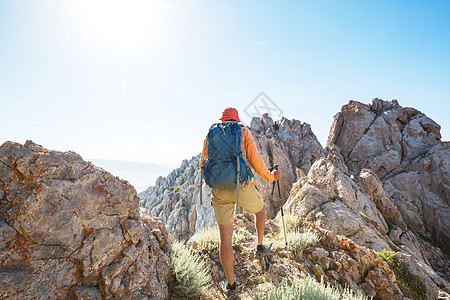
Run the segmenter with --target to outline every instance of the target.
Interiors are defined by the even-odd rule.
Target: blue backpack
[[[203,178],[208,185],[212,188],[226,190],[240,189],[241,184],[253,178],[253,175],[246,159],[245,152],[245,147],[241,147],[243,139],[240,125],[234,121],[227,121],[222,123],[213,124],[208,132],[206,145],[207,149],[207,156],[202,168]],[[241,152],[244,148],[244,153]]]

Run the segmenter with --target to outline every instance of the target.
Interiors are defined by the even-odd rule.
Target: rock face
[[[210,191],[209,187],[203,184],[203,205],[199,204],[200,173],[198,165],[200,154],[188,160],[184,160],[179,168],[174,170],[166,177],[159,177],[156,182],[156,185],[139,194],[142,201],[140,205],[151,210],[152,215],[159,217],[166,225],[168,229],[175,238],[186,239],[195,232],[204,228],[208,228],[214,225],[213,211],[209,195]]]
[[[84,299],[118,298],[123,299],[167,298],[169,294],[170,261],[163,251],[169,244],[169,236],[164,224],[139,207],[139,200],[133,187],[127,182],[121,180],[85,161],[76,153],[50,151],[28,140],[25,145],[9,142],[4,143],[0,149],[0,297],[16,299],[63,299],[67,298]]]
[[[210,227],[215,224],[210,197],[210,188],[203,184],[203,206],[199,202],[199,194],[200,172],[198,165],[200,154],[189,160],[185,160],[179,168],[175,170],[165,178],[161,177],[157,180],[156,185],[151,187],[139,195],[142,200],[141,205],[151,210],[152,214],[162,219],[171,233],[177,238],[187,239],[200,229]],[[253,118],[250,127],[256,145],[264,161],[268,167],[278,164],[283,173],[280,183],[282,201],[286,201],[293,183],[299,174],[307,173],[312,164],[319,158],[325,155],[324,150],[311,130],[310,125],[294,120],[283,118],[275,123],[266,113],[261,118]],[[277,191],[272,194],[272,185],[265,181],[255,173],[255,184],[259,191],[262,198],[266,204],[267,218],[274,217],[280,206]],[[202,145],[198,145],[200,150]]]
[[[423,235],[438,241],[448,249],[450,245],[450,209],[449,205],[450,175],[450,153],[449,142],[441,142],[440,126],[424,114],[413,108],[403,108],[394,100],[387,102],[376,98],[368,105],[353,101],[342,107],[341,111],[335,116],[327,144],[327,149],[336,155],[341,157],[351,174],[356,175],[364,168],[368,168],[374,171],[383,184],[384,189],[394,202],[406,225],[411,229]]]
[[[379,251],[384,249],[398,251],[403,254],[403,258],[411,273],[418,276],[427,288],[427,299],[436,299],[441,287],[450,288],[448,280],[450,264],[438,251],[425,249],[418,240],[412,231],[408,229],[399,210],[392,199],[384,190],[381,182],[373,171],[368,169],[363,169],[357,176],[349,175],[338,158],[330,154],[328,159],[323,158],[315,162],[306,176],[299,178],[292,188],[290,197],[285,206],[286,212],[304,217],[305,221],[312,222],[317,226],[328,230],[333,234],[345,236],[359,245]],[[433,260],[428,259],[430,252],[437,256],[441,266],[434,271],[432,267]]]

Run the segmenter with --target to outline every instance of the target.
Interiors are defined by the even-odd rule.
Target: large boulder
[[[0,295],[7,298],[20,299],[63,299],[68,297],[83,299],[119,298],[124,299],[167,298],[169,294],[170,262],[164,251],[168,246],[169,236],[164,224],[150,215],[148,211],[139,208],[139,200],[133,187],[128,183],[85,161],[77,153],[50,151],[28,140],[24,145],[11,142],[4,143],[0,148]]]
[[[434,239],[448,249],[450,248],[450,206],[449,202],[450,180],[450,154],[449,143],[441,141],[440,126],[423,113],[413,108],[401,107],[395,99],[389,102],[374,98],[371,104],[364,104],[354,101],[349,101],[334,118],[327,144],[327,150],[341,157],[351,174],[356,175],[365,168],[373,170],[383,184],[384,189],[393,200],[405,223],[408,227],[426,237]]]
[[[285,212],[303,217],[306,221],[311,222],[320,227],[329,230],[332,234],[345,236],[361,246],[380,251],[384,249],[402,252],[404,261],[411,273],[417,275],[426,287],[429,299],[436,299],[441,287],[450,288],[446,272],[438,274],[432,267],[430,259],[435,257],[441,264],[441,271],[449,266],[441,254],[432,253],[437,256],[430,257],[411,230],[407,228],[400,212],[395,205],[393,200],[383,189],[382,184],[373,171],[364,168],[356,177],[341,169],[341,164],[337,158],[330,154],[328,159],[323,158],[316,161],[306,176],[301,177],[293,186],[290,196],[285,206]]]

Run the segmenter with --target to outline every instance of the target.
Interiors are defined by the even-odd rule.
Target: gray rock
[[[170,264],[162,249],[167,249],[169,236],[163,224],[144,211],[139,209],[139,200],[133,187],[127,182],[121,180],[85,161],[76,153],[51,151],[29,141],[24,145],[6,141],[0,148],[0,178],[2,194],[0,216],[0,296],[8,298],[64,299],[68,297],[81,299],[132,298],[143,293],[155,298],[164,299],[169,297]]]
[[[431,268],[430,262],[424,257],[423,248],[414,234],[406,227],[402,217],[394,202],[383,189],[382,184],[373,171],[365,169],[354,179],[346,175],[335,161],[322,158],[315,162],[306,176],[301,178],[294,184],[289,198],[285,206],[285,212],[303,217],[307,221],[330,231],[335,235],[342,235],[349,238],[359,245],[379,251],[385,249],[399,251],[406,257],[410,257],[408,267],[412,273],[417,275],[430,291],[430,300],[439,290],[438,286],[447,286],[446,275],[441,276]],[[348,271],[352,264],[350,258],[340,261]],[[432,261],[441,263],[441,271],[447,266],[435,254]],[[357,271],[351,273],[346,283],[356,282],[360,283],[361,279],[350,276]],[[371,280],[364,287],[368,294],[373,294]],[[312,261],[316,261],[321,257],[321,253],[313,253]],[[385,218],[391,221],[393,228],[389,230]],[[394,241],[402,245],[399,249],[394,245]],[[351,288],[356,290],[356,285]]]
[[[375,98],[369,106],[352,100],[335,116],[327,144],[327,150],[342,157],[350,173],[355,175],[361,189],[376,204],[377,208],[389,223],[399,227],[388,234],[392,239],[408,245],[404,252],[412,255],[415,259],[424,262],[429,266],[425,257],[435,257],[428,251],[420,250],[419,242],[420,238],[406,228],[441,243],[446,249],[450,248],[450,205],[448,196],[450,188],[450,154],[449,143],[441,141],[440,126],[421,112],[413,108],[402,108],[396,100],[388,102]],[[441,273],[445,277],[450,277],[449,268]],[[439,259],[430,259],[431,264],[438,264]],[[438,265],[432,265],[436,269],[445,270]]]

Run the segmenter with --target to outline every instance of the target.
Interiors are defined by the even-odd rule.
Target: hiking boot
[[[270,253],[271,248],[272,247],[263,245],[259,246],[258,244],[257,251],[256,249],[255,254],[256,258],[260,258],[264,257]]]
[[[237,299],[237,295],[236,297],[237,291],[237,285],[236,280],[233,285],[228,284],[227,280],[223,280],[219,282],[219,288],[223,295],[227,297],[227,299]]]

